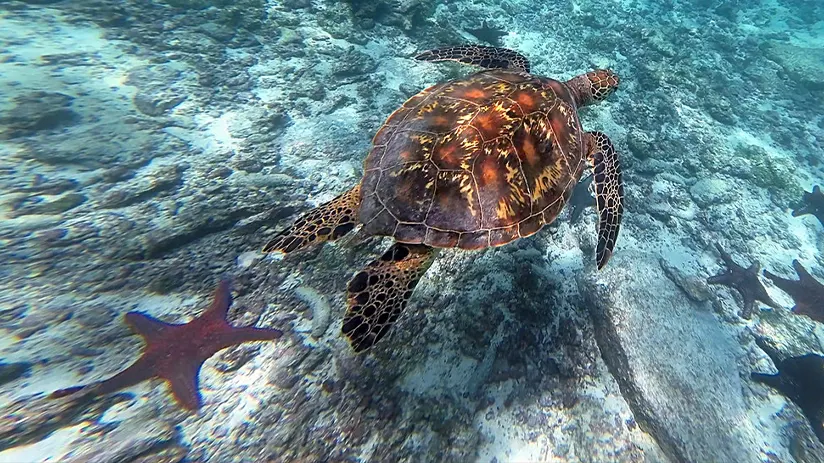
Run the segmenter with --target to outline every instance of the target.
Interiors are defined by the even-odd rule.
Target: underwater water
[[[815,186],[824,183],[824,3],[810,0],[723,1],[349,0],[13,0],[0,2],[0,462],[824,462],[824,194]],[[457,48],[448,55],[499,69],[415,58],[426,50],[467,45],[502,48]],[[575,78],[596,69],[610,69],[621,82],[603,76]]]

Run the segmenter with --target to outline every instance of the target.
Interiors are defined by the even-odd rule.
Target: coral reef
[[[821,268],[820,225],[785,212],[815,210],[815,186],[824,179],[820,26],[824,8],[813,0],[762,2],[597,2],[469,1],[196,0],[54,1],[4,1],[0,42],[0,326],[0,461],[166,462],[170,461],[655,461],[824,461],[824,448],[789,395],[751,380],[751,371],[770,372],[773,366],[752,341],[755,332],[781,348],[781,360],[822,354],[823,324],[785,310],[766,310],[748,320],[723,292],[712,294],[703,280],[718,271],[714,243],[782,274],[799,255],[807,268]],[[371,138],[394,110],[425,87],[472,72],[467,68],[413,60],[424,49],[495,40],[530,58],[531,71],[563,81],[596,67],[613,69],[623,78],[621,93],[581,116],[582,126],[609,134],[624,166],[626,206],[620,247],[603,273],[593,267],[595,213],[579,213],[580,185],[571,200],[570,217],[510,246],[476,252],[443,252],[424,277],[394,329],[367,355],[354,356],[338,326],[352,269],[361,267],[389,244],[380,240],[344,240],[289,260],[264,257],[258,250],[297,214],[330,200],[360,179]],[[201,313],[200,298],[223,275],[232,276],[237,300],[225,317],[230,326],[274,326],[284,332],[278,343],[249,343],[224,350],[206,361],[198,374],[204,401],[196,414],[188,412],[147,381],[104,397],[81,390],[55,399],[51,392],[111,377],[133,363],[142,343],[117,316],[135,310],[163,320],[190,320]],[[784,306],[803,287],[794,282],[786,297],[777,278],[766,291]],[[328,303],[315,313],[294,290],[310,287]],[[799,295],[796,306],[815,302]]]

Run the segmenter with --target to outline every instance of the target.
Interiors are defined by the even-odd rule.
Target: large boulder
[[[590,274],[580,277],[584,300],[592,314],[598,343],[603,356],[642,428],[654,436],[664,451],[675,461],[759,462],[761,458],[754,435],[747,433],[754,427],[742,424],[747,418],[747,407],[742,394],[742,385],[736,362],[736,354],[741,348],[730,332],[725,330],[712,312],[693,303],[661,273],[655,255],[639,252],[632,253],[626,250],[615,256],[606,269],[594,276]]]

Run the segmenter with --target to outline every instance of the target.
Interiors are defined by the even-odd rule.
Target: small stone
[[[95,304],[93,305],[84,306],[77,310],[73,318],[73,322],[76,323],[82,327],[91,330],[96,330],[105,326],[111,323],[117,315],[115,311],[104,305],[100,304]]]
[[[245,172],[250,173],[255,173],[259,172],[264,168],[261,162],[257,160],[248,158],[242,158],[235,162],[236,168]]]
[[[74,313],[70,310],[53,310],[43,309],[25,317],[14,329],[14,334],[23,339],[28,337],[44,329],[50,328],[71,318]]]
[[[13,216],[34,215],[58,215],[67,211],[84,203],[87,199],[85,195],[78,193],[69,193],[53,201],[37,202],[30,204],[24,203],[14,211]]]
[[[333,75],[340,78],[349,78],[355,80],[361,80],[369,76],[373,70],[378,66],[375,60],[365,53],[357,51],[354,47],[351,47],[339,57],[337,63],[333,68]]]
[[[224,25],[213,22],[209,22],[202,24],[198,27],[199,31],[220,43],[227,43],[234,37],[235,31]]]
[[[659,264],[664,273],[678,288],[682,290],[687,297],[696,302],[704,302],[711,299],[713,295],[704,279],[693,276],[686,275],[679,269],[670,265],[664,258],[659,260]]]
[[[159,275],[150,282],[147,289],[153,293],[163,295],[171,293],[174,290],[179,287],[180,281],[179,277],[175,275],[165,274]]]
[[[729,181],[719,177],[715,176],[701,179],[690,188],[690,194],[695,203],[703,208],[718,204],[728,203],[734,199],[734,186]]]
[[[307,304],[311,308],[312,314],[312,327],[311,334],[313,338],[318,339],[323,336],[331,322],[331,310],[329,305],[325,298],[317,291],[310,287],[306,286],[302,286],[295,289],[295,294],[299,299]]]
[[[77,124],[82,119],[80,115],[69,108],[74,98],[63,93],[38,91],[30,94],[18,96],[14,100],[15,106],[10,110],[0,116],[0,127],[5,128],[0,134],[8,138],[13,138],[32,135],[38,132],[53,130],[63,127]]]
[[[213,179],[217,178],[218,179],[223,179],[227,178],[232,175],[233,171],[229,168],[224,166],[220,166],[209,170],[206,175],[207,178]]]
[[[257,262],[263,257],[261,253],[254,251],[248,251],[240,254],[237,258],[237,266],[242,269],[249,268]]]
[[[117,166],[112,168],[105,171],[101,176],[102,180],[107,183],[115,183],[120,181],[127,180],[134,177],[136,171],[126,166]]]
[[[155,117],[163,115],[189,98],[185,95],[176,95],[164,92],[150,93],[140,91],[133,97],[133,103],[140,112],[146,115]]]
[[[158,168],[155,172],[149,174],[149,180],[136,183],[111,192],[108,196],[101,201],[101,207],[106,208],[112,208],[125,207],[148,199],[163,191],[172,190],[179,186],[182,180],[182,174],[189,167],[186,165],[175,166],[169,165]]]
[[[291,389],[299,380],[299,376],[291,372],[286,367],[275,372],[270,378],[271,383],[281,389]]]
[[[28,309],[27,304],[19,304],[8,308],[4,307],[0,307],[0,325],[5,325],[13,323],[17,320],[22,318]]]
[[[35,193],[45,195],[57,195],[67,191],[77,189],[80,183],[73,179],[63,179],[51,180],[47,179],[41,175],[37,175],[32,183],[32,186],[19,189],[18,191],[29,193]]]
[[[39,231],[34,234],[35,239],[42,245],[53,245],[58,243],[67,236],[68,230],[64,228],[53,228],[51,229]]]
[[[282,3],[284,7],[292,10],[299,9],[308,8],[312,6],[312,0],[284,0]]]

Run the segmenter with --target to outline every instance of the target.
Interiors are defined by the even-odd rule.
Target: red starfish
[[[62,397],[84,389],[95,395],[105,395],[154,377],[164,378],[171,387],[175,399],[186,409],[193,410],[200,408],[201,400],[198,388],[198,375],[203,362],[219,351],[236,344],[253,341],[273,340],[282,337],[281,330],[249,327],[235,327],[228,324],[226,316],[231,303],[230,282],[223,280],[215,291],[213,302],[203,314],[186,324],[174,324],[166,323],[140,312],[130,312],[125,315],[125,320],[132,330],[144,338],[146,347],[141,357],[130,366],[109,379],[89,385],[72,387],[54,392],[51,397]]]
[[[780,277],[764,269],[764,275],[768,278],[772,280],[774,284],[792,297],[795,303],[793,310],[794,313],[806,315],[814,320],[824,323],[824,285],[818,281],[802,266],[798,260],[793,260],[792,264],[800,280],[791,280]]]

